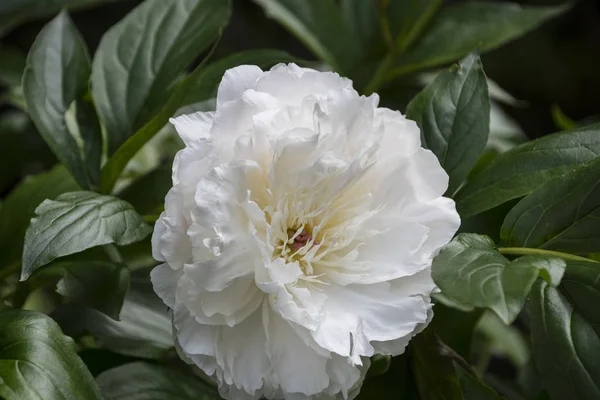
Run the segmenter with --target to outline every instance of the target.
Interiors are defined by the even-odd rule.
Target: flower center
[[[298,262],[304,273],[308,275],[312,274],[312,267],[310,264],[311,254],[317,250],[316,246],[320,244],[318,241],[314,240],[309,230],[302,226],[297,229],[287,229],[287,240],[283,241],[277,246],[278,256],[283,258],[288,262]]]

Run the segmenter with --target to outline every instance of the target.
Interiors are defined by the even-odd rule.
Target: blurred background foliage
[[[497,152],[502,152],[517,142],[600,120],[600,0],[582,0],[573,3],[570,9],[527,34],[481,56],[486,76],[491,80],[490,95],[492,99],[491,138],[488,149],[471,174],[475,174],[491,161]],[[27,115],[20,85],[26,56],[39,31],[58,12],[65,0],[0,0],[0,197],[1,201],[29,201],[32,205],[26,220],[41,200],[24,187],[17,193],[13,189],[27,176],[50,170],[57,161]],[[171,352],[170,332],[161,330],[167,323],[166,316],[153,310],[162,306],[149,300],[151,291],[140,282],[147,282],[145,268],[153,265],[147,240],[123,249],[123,255],[132,270],[136,270],[123,307],[125,324],[117,325],[104,315],[92,310],[59,309],[52,315],[66,333],[79,338],[79,343],[85,350],[80,354],[94,375],[125,362],[146,358],[165,357],[166,361],[177,358]],[[539,392],[535,369],[531,365],[526,335],[529,316],[524,312],[513,326],[506,326],[490,312],[468,314],[438,305],[434,325],[441,327],[441,339],[460,355],[485,371],[488,383],[509,398],[519,399],[523,387],[531,399]],[[275,20],[267,17],[258,0],[233,0],[231,20],[212,56],[213,61],[249,49],[280,49],[317,68],[322,68],[321,60],[296,37]],[[132,204],[141,215],[154,216],[160,211],[159,205],[170,186],[170,167],[174,154],[182,145],[168,126],[130,162],[116,187],[117,194]],[[94,54],[103,34],[142,1],[136,0],[68,0],[72,19],[84,38],[90,53]],[[397,398],[397,394],[384,388],[401,373],[409,381],[408,373],[419,373],[418,360],[435,365],[432,355],[408,352],[408,357],[380,361],[381,373],[389,369],[400,373],[374,376],[365,383],[365,393],[380,393],[380,398]],[[419,71],[382,84],[377,88],[383,105],[405,112],[407,103],[432,79],[432,74]],[[511,201],[463,221],[462,231],[487,234],[498,242],[499,228],[515,201]],[[63,170],[55,169],[42,177],[51,184],[75,185]],[[24,232],[4,232],[0,225],[0,248],[22,241]],[[512,1],[526,5],[559,5],[565,2],[548,0]],[[359,88],[366,88],[370,77],[352,76]],[[25,308],[37,299],[34,295],[22,299]],[[417,383],[427,384],[427,376],[415,376]],[[430,335],[421,335],[420,342],[436,340]],[[335,26],[321,24],[324,34]],[[211,107],[209,103],[194,106],[194,110]],[[520,384],[520,390],[511,389],[517,377]],[[445,0],[442,8],[461,1]],[[369,49],[375,54],[383,51],[377,45]],[[332,41],[341,43],[348,38],[332,37]],[[386,0],[364,0],[380,5]],[[46,294],[42,303],[53,302]],[[9,218],[0,209],[0,218]],[[74,322],[72,315],[83,316]],[[77,254],[66,261],[76,261]],[[204,54],[196,61],[195,66],[204,58]],[[34,308],[44,311],[38,303]],[[407,385],[406,391],[416,390]],[[89,253],[78,257],[91,257]]]

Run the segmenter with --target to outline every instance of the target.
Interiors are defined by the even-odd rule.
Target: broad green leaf
[[[563,282],[558,290],[539,279],[532,289],[529,306],[534,359],[544,385],[554,400],[570,399],[577,400],[591,400],[600,398],[600,324],[600,315],[598,304],[600,297],[600,263],[569,262]]]
[[[11,310],[0,312],[0,382],[0,397],[9,400],[42,399],[47,400],[79,399],[102,400],[99,389],[83,363],[76,353],[74,342],[63,334],[57,324],[47,316],[35,312],[20,310]]]
[[[163,207],[166,194],[173,185],[172,180],[172,167],[169,165],[162,165],[136,180],[119,193],[118,197],[130,203],[140,215],[150,215],[160,213]]]
[[[105,314],[113,319],[118,320],[119,316],[129,285],[130,274],[126,267],[109,262],[103,261],[61,261],[50,264],[45,268],[38,269],[26,282],[29,289],[34,289],[40,286],[58,281],[56,285],[57,292],[68,300],[91,307]]]
[[[40,133],[59,160],[67,167],[82,188],[93,188],[99,185],[100,161],[102,149],[101,131],[92,106],[84,97],[87,93],[90,71],[90,61],[84,41],[66,12],[62,12],[42,29],[31,48],[27,60],[27,64],[23,77],[23,89],[28,111]]]
[[[464,312],[456,309],[448,307],[441,303],[436,303],[434,309],[434,318],[431,323],[431,325],[435,331],[436,335],[448,346],[465,359],[470,359],[472,343],[474,338],[475,328],[484,310],[476,310],[468,312]]]
[[[598,227],[598,220],[600,216],[600,157],[586,165],[582,166],[563,176],[556,178],[522,200],[509,212],[502,226],[501,233],[502,240],[510,247],[528,247],[541,248],[576,253],[591,253],[600,249],[600,231]]]
[[[352,32],[342,17],[341,11],[334,0],[253,0],[264,9],[268,17],[275,19],[289,30],[312,51],[315,55],[328,64],[336,71],[344,74],[353,65],[350,61],[354,59],[357,50],[353,38]]]
[[[66,7],[75,10],[113,1],[120,1],[118,0],[4,0],[0,2],[0,37],[14,27],[28,21],[51,16]]]
[[[465,370],[462,366],[455,362],[454,363],[454,367],[459,380],[462,393],[462,400],[501,400],[505,398],[499,396],[495,391],[486,384]]]
[[[450,177],[449,187],[447,193],[451,195],[456,191],[476,163],[487,143],[489,131],[490,105],[487,81],[480,61],[477,55],[471,54],[450,70],[442,73],[410,102],[407,108],[407,117],[416,121],[421,129],[422,144],[435,154]]]
[[[108,150],[110,155],[134,133],[150,120],[167,102],[173,91],[175,83],[180,79],[186,68],[193,61],[215,40],[228,21],[230,12],[230,0],[182,0],[176,1],[146,0],[131,12],[104,35],[94,56],[92,78],[92,92],[100,116],[107,130]]]
[[[297,61],[297,59],[285,52],[278,50],[265,49],[263,50],[249,50],[233,54],[211,63],[202,68],[194,77],[194,79],[188,81],[187,94],[179,106],[184,106],[204,101],[216,96],[218,86],[226,70],[237,66],[246,64],[251,65],[256,65],[262,68],[267,68],[278,63]]]
[[[600,125],[592,125],[571,131],[553,134],[515,147],[497,157],[490,166],[476,176],[462,188],[455,196],[458,211],[463,218],[485,211],[512,199],[518,198],[533,192],[550,180],[571,171],[575,167],[600,156]]]
[[[26,62],[26,55],[22,53],[19,49],[0,45],[0,84],[8,86],[20,86],[21,84],[22,77]]]
[[[442,9],[430,23],[429,27],[407,52],[402,55],[398,61],[391,75],[396,76],[449,63],[458,59],[475,50],[481,53],[496,48],[529,32],[548,20],[559,15],[566,10],[568,6],[521,6],[514,3],[467,1],[448,5]]]
[[[412,349],[413,371],[420,395],[421,400],[462,400],[462,395],[460,386],[453,367],[453,360],[450,355],[444,353],[446,346],[437,339],[432,328],[428,328],[411,340]]]
[[[24,244],[22,278],[24,280],[40,267],[50,262],[56,258],[79,252],[89,248],[110,243],[115,243],[122,246],[141,240],[149,234],[152,230],[127,202],[111,196],[100,195],[92,192],[79,191],[62,194],[54,200],[46,200],[35,211],[36,215],[27,231]]]
[[[66,170],[61,165],[48,172],[27,178],[6,197],[0,212],[0,271],[12,264],[18,265],[23,252],[23,244],[27,228],[31,219],[35,214],[35,210],[45,199],[53,199],[60,194],[78,189],[77,185]]]
[[[531,287],[539,275],[558,286],[566,263],[560,258],[536,256],[523,256],[511,262],[496,250],[493,241],[486,236],[474,234],[459,234],[455,239],[443,248],[433,261],[432,274],[434,280],[441,290],[438,299],[448,306],[467,311],[477,308],[487,308],[492,310],[507,324],[512,323],[521,310]]]
[[[96,378],[105,400],[118,400],[122,399],[133,400],[162,400],[166,399],[193,400],[220,400],[215,387],[210,386],[198,376],[190,375],[174,369],[149,364],[141,362],[136,362],[123,365],[104,372]]]

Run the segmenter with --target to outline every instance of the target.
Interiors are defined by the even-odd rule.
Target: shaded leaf
[[[600,398],[600,332],[600,312],[597,305],[600,298],[600,264],[570,261],[564,279],[565,284],[557,289],[540,280],[536,282],[532,290],[530,302],[531,329],[533,348],[533,354],[537,369],[553,400],[571,399],[576,400],[590,400]]]
[[[407,108],[407,117],[416,121],[420,128],[423,146],[429,148],[437,157],[450,178],[448,194],[453,194],[477,162],[487,143],[489,131],[490,106],[487,82],[478,56],[472,54],[461,61],[457,67],[442,73],[410,102]]]
[[[598,228],[598,220],[600,216],[600,157],[590,163],[560,177],[556,178],[522,200],[509,212],[502,226],[501,233],[502,240],[509,246],[534,247],[577,253],[590,253],[596,251],[600,248],[600,232]]]
[[[54,200],[45,200],[36,210],[36,215],[26,233],[23,255],[22,279],[26,279],[38,268],[59,257],[79,252],[92,247],[110,243],[125,245],[141,240],[149,234],[152,230],[135,211],[131,205],[124,201],[114,197],[101,195],[91,192],[80,191],[62,194]]]
[[[0,397],[10,400],[39,399],[51,400],[74,399],[102,399],[100,392],[88,370],[76,353],[73,341],[64,335],[56,323],[43,314],[22,310],[12,310],[0,312],[0,374]]]
[[[97,311],[89,308],[85,309],[76,305],[59,310],[54,316],[68,334],[79,335],[84,332],[88,332],[93,335],[100,347],[121,354],[150,359],[157,359],[162,358],[174,347],[172,335],[172,325],[171,318],[164,304],[153,291],[147,271],[132,272],[130,289],[126,294],[120,316],[120,321],[116,321]]]
[[[59,166],[50,171],[27,178],[6,197],[0,212],[0,269],[14,263],[18,263],[23,253],[23,244],[27,228],[31,219],[35,214],[35,210],[45,199],[53,199],[60,194],[77,189],[77,185],[63,166]]]
[[[498,395],[494,390],[467,371],[460,365],[454,361],[454,367],[459,380],[463,395],[462,399],[467,400],[502,400],[503,398]]]
[[[429,27],[407,52],[400,57],[392,74],[398,75],[446,64],[456,60],[475,50],[481,53],[498,47],[527,33],[546,21],[559,15],[566,10],[569,6],[523,6],[513,3],[468,1],[448,5],[442,9],[430,23]]]
[[[162,165],[136,180],[119,193],[118,197],[130,203],[135,208],[137,212],[143,215],[159,213],[164,204],[166,194],[172,186],[172,167],[169,165]]]
[[[129,285],[129,270],[125,267],[104,261],[65,261],[52,263],[48,267],[37,270],[27,281],[29,289],[34,289],[40,286],[58,281],[56,285],[57,292],[68,300],[91,307],[105,314],[113,319],[118,320],[119,316]]]
[[[91,188],[99,185],[100,161],[102,149],[102,141],[101,132],[93,108],[83,97],[87,94],[90,71],[90,62],[85,43],[66,12],[62,12],[43,28],[32,46],[27,59],[27,64],[23,77],[23,89],[28,111],[43,138],[60,161],[67,167],[82,188]],[[84,121],[84,126],[79,126],[80,121]]]
[[[230,10],[230,2],[226,0],[182,0],[178,1],[148,0],[142,3],[108,31],[104,35],[94,56],[92,78],[92,91],[99,114],[107,130],[108,150],[110,155],[135,132],[150,120],[166,103],[173,91],[174,85],[185,71],[186,67],[204,51],[218,36],[221,30],[228,22]]]
[[[136,362],[123,365],[104,372],[97,377],[97,381],[106,400],[126,399],[131,400],[161,400],[175,398],[183,400],[216,400],[220,398],[217,394],[215,388],[210,386],[197,376],[187,375],[180,371],[141,362]]]
[[[417,336],[412,341],[413,369],[420,396],[422,400],[462,400],[462,395],[460,386],[453,367],[453,359],[446,354],[443,354],[443,344],[437,340],[431,327]]]
[[[432,274],[434,280],[441,290],[438,299],[448,306],[467,311],[477,308],[487,308],[492,310],[507,324],[512,322],[521,310],[531,287],[539,275],[558,286],[566,263],[559,258],[536,256],[523,256],[511,262],[497,251],[493,242],[486,236],[462,233],[458,235],[455,239],[443,248],[433,261]]]
[[[520,145],[498,156],[489,167],[477,175],[456,194],[455,199],[459,213],[463,218],[487,210],[512,199],[518,198],[533,192],[555,177],[560,176],[570,171],[575,167],[600,156],[600,125],[593,125],[575,130],[554,134]]]

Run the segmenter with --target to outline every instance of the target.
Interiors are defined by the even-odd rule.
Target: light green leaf
[[[520,312],[531,287],[539,275],[548,280],[554,285],[558,285],[566,263],[561,259],[552,257],[532,256],[523,256],[511,262],[496,250],[493,241],[486,236],[474,234],[459,234],[455,239],[443,248],[433,261],[432,268],[432,277],[441,290],[438,299],[448,306],[467,311],[477,308],[487,308],[493,311],[507,324],[511,323]]]
[[[433,151],[450,177],[448,195],[454,193],[477,162],[487,143],[489,131],[490,105],[487,81],[480,61],[477,55],[471,54],[450,70],[442,73],[410,102],[407,108],[407,117],[416,121],[420,128],[423,145]]]
[[[102,396],[90,373],[76,353],[73,341],[64,335],[53,320],[43,314],[21,310],[12,310],[0,312],[0,381],[0,397],[9,400],[42,399],[47,400],[80,399],[101,400]]]
[[[26,59],[26,55],[16,48],[0,45],[0,84],[8,86],[20,86],[24,69],[25,69]]]
[[[267,68],[278,63],[298,61],[299,60],[285,52],[278,50],[265,49],[263,50],[249,50],[233,54],[211,63],[202,68],[193,78],[187,82],[188,87],[186,96],[179,106],[184,106],[204,101],[216,96],[218,86],[226,70],[237,66],[246,64],[251,65],[256,65],[262,68]]]
[[[102,148],[101,132],[93,108],[84,97],[87,93],[90,70],[90,61],[84,41],[66,12],[62,12],[44,27],[34,42],[27,58],[27,64],[23,77],[23,89],[28,111],[40,133],[59,160],[67,167],[81,187],[86,188],[97,187],[99,183],[100,163]],[[78,125],[83,121],[83,126]]]
[[[264,9],[268,17],[275,19],[289,30],[312,51],[315,55],[328,64],[336,71],[344,73],[353,65],[350,61],[355,58],[356,47],[353,38],[352,32],[342,17],[341,11],[334,0],[253,0]]]
[[[475,50],[481,53],[496,48],[529,32],[548,20],[559,15],[566,10],[569,6],[523,6],[513,3],[468,1],[448,5],[442,9],[429,25],[429,27],[407,52],[402,55],[398,61],[391,75],[396,76],[449,63],[458,59]]]
[[[185,71],[186,67],[195,59],[215,40],[228,21],[230,12],[230,0],[182,0],[178,1],[146,0],[131,12],[104,35],[94,56],[92,78],[92,92],[99,113],[107,131],[109,155],[114,153],[130,136],[144,125],[166,104],[173,91],[175,85]]]
[[[92,6],[117,0],[2,0],[0,3],[0,37],[14,27],[28,21],[51,16],[64,8],[75,9],[87,8]]]
[[[44,285],[57,282],[56,287],[57,292],[69,301],[91,307],[105,314],[114,320],[119,320],[119,316],[129,285],[130,274],[128,268],[105,261],[66,261],[52,263],[45,268],[38,269],[27,281],[28,289],[32,290]]]
[[[195,400],[220,400],[215,388],[202,381],[201,377],[185,374],[180,371],[172,369],[140,362],[136,362],[123,365],[104,372],[96,378],[105,400],[116,400],[120,399],[135,400],[162,400],[166,399]]]
[[[497,157],[490,166],[476,176],[461,189],[455,197],[459,213],[464,218],[492,208],[509,200],[524,196],[535,191],[547,182],[572,170],[577,166],[600,156],[600,125],[592,125],[575,130],[554,134],[517,146]]]
[[[600,158],[599,158],[565,175],[556,178],[522,200],[508,213],[501,229],[501,238],[508,246],[541,248],[574,253],[591,253],[600,249],[600,232],[598,228],[598,220],[600,216]]]
[[[540,280],[536,282],[532,290],[529,304],[534,361],[544,385],[551,395],[553,400],[571,399],[576,400],[591,400],[600,398],[600,345],[600,312],[598,306],[600,299],[600,264],[594,263],[569,261],[561,287],[557,289]]]
[[[461,366],[458,363],[454,362],[454,367],[459,380],[463,395],[462,400],[501,400],[505,398],[499,396],[494,390],[467,371]]]
[[[102,195],[91,192],[80,191],[62,194],[54,200],[46,200],[35,211],[36,215],[26,233],[23,255],[22,281],[31,275],[35,270],[57,258],[82,251],[89,248],[114,242],[118,245],[127,245],[141,240],[149,234],[152,230],[135,211],[131,205],[124,201],[114,197]]]
[[[27,178],[6,197],[0,212],[0,271],[12,264],[18,264],[23,252],[23,244],[27,228],[31,219],[35,214],[35,210],[45,199],[53,199],[60,194],[78,189],[77,185],[66,170],[61,165],[48,172]]]
[[[475,328],[477,334],[485,338],[485,345],[491,354],[498,357],[503,357],[507,358],[519,369],[524,368],[530,359],[530,354],[529,345],[523,334],[517,327],[504,324],[493,312],[485,311]]]

